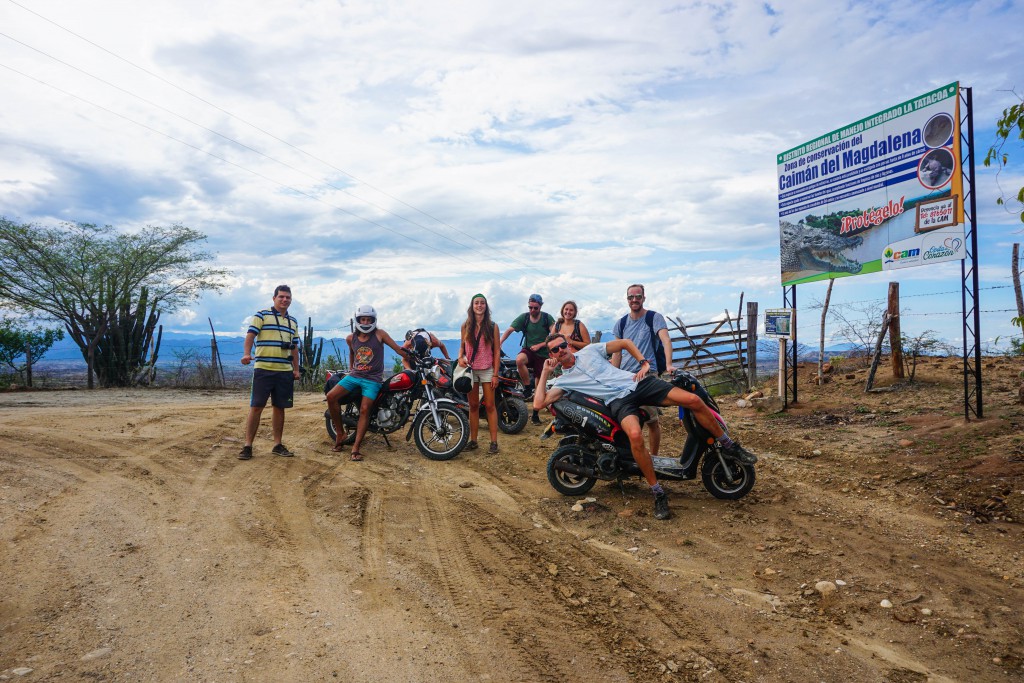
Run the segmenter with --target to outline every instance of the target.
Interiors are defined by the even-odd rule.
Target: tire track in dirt
[[[700,668],[704,681],[718,668],[699,650],[710,650],[710,638],[701,638],[702,630],[693,622],[678,617],[685,612],[665,605],[645,588],[649,570],[645,569],[642,576],[636,576],[617,556],[592,545],[580,542],[564,529],[554,525],[541,535],[550,537],[539,543],[521,530],[503,523],[485,508],[469,502],[464,511],[467,519],[485,520],[495,533],[485,538],[498,549],[511,550],[535,568],[526,587],[535,595],[544,594],[561,610],[568,625],[564,629],[558,624],[536,624],[543,632],[574,633],[573,642],[550,644],[551,654],[556,656],[566,648],[578,647],[575,641],[583,640],[603,654],[605,667],[612,661],[634,677],[642,674],[657,677],[663,674],[656,664],[671,659],[677,662],[681,659]],[[677,638],[665,648],[646,635],[652,630],[645,622],[652,618],[657,620]],[[640,604],[625,606],[630,601]]]
[[[587,585],[573,577],[567,591],[560,589],[552,578],[532,586],[533,590],[544,591],[566,606],[574,617],[585,614],[582,627],[593,631],[590,640],[599,644],[620,640],[624,632],[644,633],[651,630],[643,621],[653,615],[676,640],[674,650],[661,659],[684,660],[701,674],[701,680],[714,680],[734,667],[732,653],[715,648],[716,639],[722,634],[707,632],[711,621],[685,617],[694,611],[694,605],[668,605],[650,589],[650,567],[639,569],[630,566],[635,560],[620,550],[580,540],[577,534],[534,513],[557,537],[550,545],[527,541],[515,527],[502,524],[485,507],[471,504],[473,511],[468,517],[476,519],[490,518],[492,526],[507,547],[517,547],[520,556],[533,558],[535,566],[543,567],[568,563],[576,567],[612,566],[612,571],[603,570],[601,576],[617,590],[609,590],[591,577]],[[536,510],[536,501],[519,482],[493,472],[476,471],[525,509]],[[637,655],[630,658],[624,666],[630,670],[653,669],[653,674],[663,673],[660,669],[652,667],[648,653],[660,650],[650,638],[638,639]],[[604,605],[622,605],[621,588],[641,602],[636,615],[614,609],[605,609]],[[579,609],[580,595],[586,598],[586,608]],[[567,579],[560,574],[557,583],[563,585]]]

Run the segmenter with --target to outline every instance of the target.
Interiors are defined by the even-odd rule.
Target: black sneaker
[[[542,424],[537,411],[533,411],[532,417],[531,420],[532,424],[537,425],[538,425]]]
[[[724,454],[733,458],[744,464],[751,465],[755,464],[758,460],[756,456],[742,447],[738,442],[733,441],[731,446],[721,448]]]
[[[493,440],[490,444],[488,452],[490,454],[497,454],[499,451],[498,443]]]
[[[668,505],[668,494],[664,491],[655,495],[654,504],[654,518],[660,520],[668,520],[671,516],[671,512]]]
[[[243,460],[248,460],[253,457],[252,446],[243,446],[238,455],[238,459]]]
[[[293,457],[294,453],[290,451],[287,447],[282,444],[278,444],[273,447],[272,452],[274,454],[283,457]]]

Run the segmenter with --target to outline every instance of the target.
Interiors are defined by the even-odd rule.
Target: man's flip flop
[[[354,461],[361,461],[363,460],[363,456],[360,452],[356,451],[351,454],[351,460]]]
[[[343,451],[345,447],[342,443],[338,443],[333,446],[331,450],[336,453],[340,452],[344,452]]]

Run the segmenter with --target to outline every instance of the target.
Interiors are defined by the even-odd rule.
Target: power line
[[[496,247],[479,239],[473,235],[457,228],[426,212],[386,192],[319,157],[279,137],[255,124],[184,88],[158,74],[147,69],[74,31],[23,5],[15,0],[7,0],[12,4],[36,16],[46,22],[142,72],[211,107],[237,121],[244,124],[265,135],[334,170],[408,208],[413,210],[458,233],[494,251]],[[472,249],[478,253],[482,253],[474,248],[442,235],[433,230],[376,205],[369,201],[327,183],[329,185],[351,196],[405,220],[463,247]],[[552,277],[552,275],[514,257],[507,252],[503,252],[508,260],[517,264],[522,268],[534,271],[546,277]],[[207,128],[205,129],[238,144],[242,144]],[[106,83],[107,82],[83,71],[82,72]],[[81,70],[66,63],[61,62],[77,70]],[[27,47],[31,47],[19,41],[15,41]],[[154,104],[156,106],[178,116],[172,112]],[[117,86],[111,86],[127,92]],[[248,149],[252,148],[242,145]],[[486,256],[490,259],[494,257]],[[128,94],[136,96],[129,92]]]
[[[317,182],[322,182],[326,185],[353,198],[429,232],[457,246],[470,250],[486,259],[501,263],[490,253],[486,253],[442,234],[426,226],[398,214],[384,207],[365,199],[286,162],[278,159],[220,132],[205,126],[189,118],[117,85],[19,40],[1,31],[0,36],[19,44],[82,74],[182,120],[262,157],[299,173]],[[494,275],[500,277],[498,273],[490,271]],[[542,271],[532,268],[543,275]]]
[[[329,207],[347,214],[449,257],[454,258],[469,265],[475,265],[457,255],[447,252],[379,222],[360,216],[349,210],[326,201],[309,193],[269,177],[259,172],[203,149],[143,123],[134,120],[127,116],[22,72],[1,62],[0,66],[26,78],[34,81],[72,98],[76,99],[152,132],[242,170],[297,194],[319,202]]]

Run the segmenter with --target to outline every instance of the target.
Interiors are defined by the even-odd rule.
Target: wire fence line
[[[197,336],[179,337],[165,335],[156,366],[156,383],[187,386],[192,383],[198,386],[220,386],[220,379],[205,378],[203,373],[212,372],[217,360],[214,356],[214,347],[224,368],[224,381],[229,386],[246,386],[251,376],[251,366],[240,365],[245,340],[244,336],[228,336],[217,332],[215,348],[212,338]],[[86,363],[80,350],[71,341],[59,342],[33,365],[33,385],[38,387],[84,385],[86,381]],[[342,361],[348,360],[345,336],[337,337],[319,337],[314,340],[314,346],[323,342],[322,365],[329,365],[332,355]],[[798,338],[817,340],[820,332],[818,316],[810,317],[806,315],[797,317],[801,321],[813,320],[797,327]],[[962,310],[922,312],[902,311],[901,316],[908,318],[921,318],[933,316],[960,316]],[[952,295],[961,290],[951,290],[908,295],[901,295],[901,299]],[[986,353],[1000,354],[999,349],[991,348],[1000,341],[1009,342],[1009,337],[986,341]],[[1015,313],[1016,309],[982,309],[981,314],[1002,314]],[[761,339],[757,345],[762,352],[772,353],[772,342]],[[844,303],[855,304],[884,303],[887,299],[879,298]],[[393,353],[386,348],[385,366],[390,368],[396,359]],[[833,344],[847,340],[833,333],[826,338],[826,343]],[[449,352],[455,354],[459,340],[444,340],[449,346]],[[981,290],[1007,289],[1013,285],[994,285]],[[312,384],[309,379],[303,384]]]

